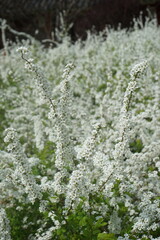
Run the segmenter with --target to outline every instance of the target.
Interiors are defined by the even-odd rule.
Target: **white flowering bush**
[[[0,161],[0,239],[13,240],[124,240],[160,240],[160,230],[160,67],[160,48],[159,44],[160,32],[154,20],[146,22],[142,29],[136,21],[133,30],[107,30],[97,35],[88,34],[86,41],[78,41],[73,44],[69,37],[65,37],[62,42],[53,47],[45,48],[38,42],[24,41],[5,45],[5,50],[1,50],[0,61],[0,121],[0,140],[1,144]]]

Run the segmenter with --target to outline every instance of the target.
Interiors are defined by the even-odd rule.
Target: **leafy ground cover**
[[[33,39],[5,45],[5,49],[1,50],[0,61],[0,140],[1,144],[0,159],[0,240],[7,240],[106,240],[159,240],[160,232],[160,72],[160,30],[153,19],[152,21],[146,21],[145,25],[137,21],[131,30],[117,30],[107,29],[103,32],[98,34],[88,34],[86,41],[78,41],[73,44],[68,36],[64,37],[61,43],[57,43],[55,47],[44,48],[42,44]]]

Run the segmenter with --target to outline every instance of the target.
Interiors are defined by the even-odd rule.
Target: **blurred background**
[[[0,19],[6,19],[9,26],[17,31],[28,33],[39,40],[57,38],[55,33],[58,29],[69,33],[73,42],[79,38],[85,39],[87,30],[96,31],[103,30],[106,26],[110,26],[116,29],[117,27],[128,28],[132,27],[134,18],[138,18],[140,14],[143,22],[146,16],[150,17],[155,16],[157,20],[157,25],[160,25],[160,0],[0,0]],[[6,34],[8,38],[14,40],[15,36],[8,30]],[[0,44],[2,46],[2,39]]]

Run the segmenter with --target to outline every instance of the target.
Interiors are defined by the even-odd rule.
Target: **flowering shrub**
[[[140,29],[136,21],[134,28],[128,32],[124,30],[108,30],[98,35],[89,35],[85,42],[78,41],[73,45],[68,37],[54,48],[50,47],[46,49],[36,41],[31,44],[27,41],[14,43],[10,46],[6,44],[8,53],[5,57],[1,52],[0,61],[1,74],[0,79],[1,144],[0,159],[0,239],[24,240],[48,240],[53,239],[70,240],[158,240],[160,235],[160,85],[159,81],[160,73],[159,67],[160,61],[158,40],[160,36],[160,32],[153,19]]]

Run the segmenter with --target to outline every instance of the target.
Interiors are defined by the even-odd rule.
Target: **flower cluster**
[[[159,240],[160,223],[160,183],[160,104],[160,89],[159,85],[160,73],[159,67],[160,63],[158,40],[160,32],[155,25],[154,20],[146,24],[141,30],[137,26],[126,34],[125,30],[106,30],[98,35],[88,34],[86,41],[78,41],[74,44],[67,38],[55,47],[44,48],[40,43],[36,42],[32,45],[27,41],[18,42],[11,46],[4,60],[0,55],[0,118],[1,123],[0,132],[1,149],[0,154],[0,239],[23,239],[27,240],[66,239],[81,239],[154,240]],[[22,59],[14,52],[17,47]],[[139,59],[146,59],[142,63]],[[134,64],[130,72],[132,62]]]
[[[10,229],[10,224],[5,211],[3,208],[0,208],[0,239],[3,240],[7,240],[5,239],[10,240],[11,240]]]
[[[146,60],[140,63],[135,65],[132,69],[130,73],[131,79],[133,79],[133,80],[139,76],[139,74],[143,73],[145,69],[146,69],[148,64]]]
[[[25,191],[28,195],[29,200],[33,203],[34,203],[36,198],[41,199],[42,197],[41,191],[37,184],[33,175],[31,175],[31,170],[29,165],[27,162],[28,159],[27,158],[25,154],[22,150],[21,145],[18,138],[17,133],[13,128],[10,128],[6,130],[6,136],[4,140],[6,143],[10,142],[10,144],[8,146],[8,151],[12,153],[14,163],[15,167],[15,170],[10,177],[11,177],[12,180],[14,185],[20,190],[18,191],[22,191],[21,188],[25,188]]]
[[[16,51],[21,53],[22,54],[27,54],[28,52],[28,51],[27,47],[22,46],[18,48],[17,49]]]

